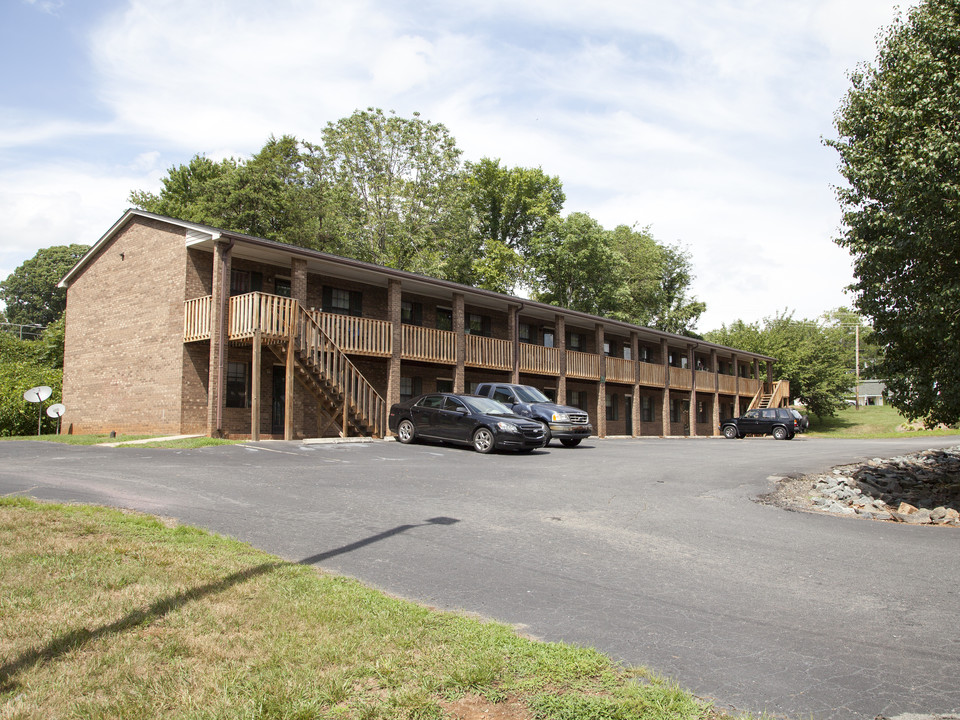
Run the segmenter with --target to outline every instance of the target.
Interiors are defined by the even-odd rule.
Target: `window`
[[[683,422],[685,413],[687,409],[686,406],[686,401],[682,399],[671,399],[670,404],[670,421],[676,423]]]
[[[641,345],[639,348],[639,360],[642,362],[652,362],[652,352],[648,346]]]
[[[543,346],[546,347],[553,348],[555,345],[555,337],[553,329],[544,329],[543,334]]]
[[[610,341],[604,341],[603,346],[605,356],[611,356],[613,349]]]
[[[418,302],[401,301],[401,322],[405,324],[418,326],[422,326],[422,304]]]
[[[437,387],[437,392],[453,392],[453,380],[446,378],[439,378],[436,383]]]
[[[249,364],[244,362],[228,362],[226,378],[226,395],[225,399],[226,407],[235,408],[247,408],[250,389]]]
[[[258,272],[241,270],[231,270],[230,295],[232,296],[254,292],[258,292],[262,290],[262,273]]]
[[[570,391],[568,394],[568,404],[584,411],[586,402],[586,393],[582,391]]]
[[[571,350],[584,352],[586,348],[586,335],[572,332],[567,332],[567,348]]]
[[[669,364],[673,367],[677,367],[683,369],[688,369],[688,358],[686,354],[682,354],[677,351],[669,351]]]
[[[704,401],[697,401],[697,422],[702,424],[708,422],[706,404]]]
[[[654,422],[653,399],[649,396],[641,396],[640,400],[641,404],[640,411],[641,409],[641,422]]]
[[[533,336],[533,330],[530,324],[521,322],[519,325],[519,331],[518,333],[519,341],[525,343],[533,343],[536,339],[531,339]]]
[[[418,377],[400,377],[400,396],[401,402],[409,400],[422,394],[422,378]]]
[[[632,360],[632,348],[624,344],[622,355],[624,359],[628,360]]]
[[[466,320],[467,320],[465,329],[467,334],[483,336],[484,337],[491,337],[492,333],[491,328],[491,319],[489,316],[472,313],[468,313]]]
[[[618,420],[618,408],[617,395],[608,393],[606,396],[606,419],[609,421],[614,421]]]
[[[453,327],[452,310],[448,308],[437,308],[436,313],[436,329],[441,330],[452,331]]]
[[[353,291],[330,287],[323,287],[323,312],[355,316],[358,317],[362,316],[362,293],[359,291]]]
[[[291,281],[286,278],[276,278],[274,284],[274,294],[288,298],[292,296],[291,287]]]

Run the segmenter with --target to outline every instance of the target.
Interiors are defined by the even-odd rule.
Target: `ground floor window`
[[[446,378],[437,378],[437,392],[446,392],[453,393],[453,380]]]
[[[606,419],[609,421],[614,421],[618,420],[618,399],[616,394],[608,394],[606,396]]]
[[[697,423],[705,423],[709,422],[707,415],[707,409],[705,401],[697,401]]]
[[[674,399],[676,398],[670,400],[670,421],[676,423],[683,422],[683,418],[686,407],[687,401],[683,399]]]
[[[422,394],[422,378],[418,377],[400,377],[400,397],[401,401],[409,400]]]
[[[586,400],[586,393],[582,391],[569,391],[568,393],[567,404],[582,410],[585,410]]]
[[[249,406],[248,401],[250,390],[250,381],[249,364],[244,362],[228,362],[227,366],[225,407],[238,408],[245,408]]]
[[[640,405],[641,415],[641,422],[653,422],[654,420],[653,399],[649,396],[641,396],[640,400],[641,406]]]

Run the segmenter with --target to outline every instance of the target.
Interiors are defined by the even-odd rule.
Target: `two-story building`
[[[468,392],[483,380],[501,380],[534,385],[558,401],[587,410],[598,435],[716,435],[719,419],[755,405],[786,403],[789,389],[770,380],[773,358],[511,296],[130,209],[97,242],[60,283],[67,291],[64,381],[65,425],[70,432],[193,433],[240,438],[295,438],[346,435],[383,436],[390,404],[429,391]]]

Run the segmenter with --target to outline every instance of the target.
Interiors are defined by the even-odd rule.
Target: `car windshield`
[[[474,413],[490,415],[511,415],[512,411],[505,405],[497,401],[488,398],[476,397],[465,397],[461,398]]]
[[[544,394],[534,387],[526,386],[517,386],[515,390],[519,400],[526,403],[530,403],[551,402]]]

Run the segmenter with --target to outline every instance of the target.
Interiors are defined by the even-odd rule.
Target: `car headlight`
[[[569,422],[569,416],[567,413],[557,412],[553,412],[551,420],[553,422]]]
[[[518,427],[515,424],[503,421],[497,422],[497,428],[501,431],[509,433],[518,433],[519,431]]]

